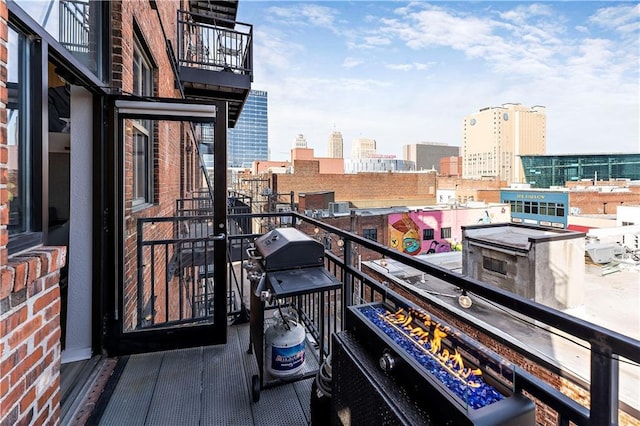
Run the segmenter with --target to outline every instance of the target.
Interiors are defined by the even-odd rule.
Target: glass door
[[[113,177],[118,189],[115,201],[117,214],[115,239],[117,287],[113,296],[113,314],[115,319],[109,346],[112,353],[132,353],[226,343],[226,251],[226,103],[206,104],[170,101],[162,102],[134,101],[119,99],[114,102],[118,170]],[[203,137],[207,139],[206,161],[201,152]]]

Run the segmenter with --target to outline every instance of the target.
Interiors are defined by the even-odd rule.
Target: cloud
[[[294,59],[299,53],[305,50],[304,46],[291,40],[288,36],[277,29],[268,27],[262,27],[259,29],[255,29],[254,36],[254,61],[257,71],[280,70],[288,70],[295,69],[296,62]]]
[[[342,66],[346,68],[352,68],[357,66],[363,63],[362,61],[354,58],[348,57],[344,59]]]
[[[626,5],[616,6],[598,9],[595,14],[589,18],[589,22],[604,28],[612,29],[625,34],[637,33],[640,28],[640,20],[638,19],[640,15],[640,4],[631,5],[625,4]]]
[[[434,64],[416,63],[408,63],[404,64],[385,64],[385,68],[393,70],[402,71],[410,71],[414,70],[421,71],[425,70],[431,67]]]
[[[366,45],[371,46],[386,46],[391,44],[391,40],[389,38],[378,36],[369,36],[364,38],[364,41]]]
[[[336,24],[336,18],[338,14],[337,10],[321,5],[309,3],[296,3],[296,5],[288,7],[274,6],[269,8],[268,12],[271,16],[271,20],[279,25],[288,26],[308,26],[325,28],[339,34]]]

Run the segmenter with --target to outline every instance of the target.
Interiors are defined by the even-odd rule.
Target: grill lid
[[[302,232],[295,228],[277,228],[259,237],[255,241],[255,246],[262,259],[263,267],[265,271],[271,271],[322,266],[324,266],[324,246],[319,242],[313,239]]]

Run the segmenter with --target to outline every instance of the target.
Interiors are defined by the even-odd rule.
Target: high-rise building
[[[327,151],[327,156],[330,158],[343,158],[343,139],[342,134],[338,131],[333,131],[329,136],[328,140]]]
[[[519,104],[509,103],[499,107],[487,107],[464,118],[463,123],[463,178],[475,179],[490,176],[496,176],[510,183],[524,183],[524,175],[518,156],[523,155],[538,155],[546,153],[546,112],[543,106],[526,107]]]
[[[298,134],[294,142],[293,148],[307,148],[307,142],[303,134]]]
[[[243,109],[234,128],[228,130],[228,167],[251,167],[252,162],[256,160],[268,160],[268,112],[267,91],[251,90]]]
[[[351,155],[351,159],[368,158],[371,156],[376,154],[376,141],[372,139],[366,138],[358,138],[354,140],[352,147]]]
[[[422,142],[415,144],[403,145],[403,159],[407,161],[413,161],[415,164],[418,171],[423,170],[436,169],[440,174],[440,159],[448,157],[455,157],[459,156],[460,148],[457,146],[450,146],[444,143],[428,142]]]

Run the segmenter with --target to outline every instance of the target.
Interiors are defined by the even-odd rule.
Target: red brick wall
[[[580,208],[580,215],[589,214],[616,214],[616,207],[622,205],[640,205],[640,193],[636,192],[605,192],[583,191],[571,191],[569,194],[569,206],[572,208]]]
[[[325,174],[319,173],[319,163],[315,161],[306,161],[296,160],[294,166],[295,170],[293,174],[274,174],[272,178],[274,192],[285,193],[292,191],[296,194],[312,192],[331,191],[335,192],[335,201],[349,201],[353,207],[362,207],[422,204],[435,203],[436,174],[430,173],[369,173],[347,174]]]
[[[462,157],[451,156],[449,157],[445,157],[440,159],[440,173],[445,176],[455,176],[457,177],[462,175]]]
[[[61,267],[65,265],[66,248],[40,247],[9,258],[7,249],[8,237],[8,213],[7,166],[8,160],[6,114],[2,113],[0,117],[0,425],[27,424],[58,424],[60,413],[60,359],[61,355],[60,300],[59,278]],[[6,74],[8,28],[7,24],[8,14],[6,1],[0,0],[0,106],[5,112],[7,103]]]
[[[125,229],[126,235],[124,243],[125,305],[124,320],[126,329],[134,329],[137,319],[136,305],[137,295],[137,233],[136,226],[138,218],[149,217],[163,217],[175,215],[175,200],[188,196],[181,191],[181,182],[186,180],[187,175],[181,166],[189,166],[193,168],[191,175],[195,177],[194,181],[199,183],[201,174],[199,170],[197,161],[189,161],[188,150],[195,151],[191,139],[185,140],[179,122],[157,121],[154,131],[154,196],[153,205],[137,210],[132,209],[133,141],[129,134],[125,139],[124,149],[125,191]],[[165,41],[160,30],[162,25],[174,48],[176,45],[176,10],[180,8],[180,1],[167,1],[155,2],[158,12],[152,8],[150,2],[112,2],[112,8],[114,85],[120,87],[125,94],[133,91],[133,78],[134,26],[137,25],[142,35],[141,41],[150,51],[151,60],[155,64],[154,75],[155,96],[171,98],[181,98],[180,93],[174,86],[174,74],[166,49]],[[155,295],[155,309],[158,319],[166,319],[165,294],[157,288]],[[143,288],[143,304],[148,301],[151,293],[150,280],[146,279]],[[171,227],[160,227],[153,232],[157,238],[161,237],[160,232],[167,231],[165,237],[173,237]],[[156,269],[154,273],[160,276],[165,276],[164,272]],[[147,267],[146,274],[150,274],[151,270]]]
[[[66,247],[41,247],[9,259],[8,264],[0,266],[0,424],[58,424],[60,413],[60,367],[61,347],[60,308],[61,304],[59,284],[60,270],[65,264],[66,256]]]
[[[329,202],[335,202],[335,194],[330,191],[319,193],[299,193],[299,201],[298,210],[300,211],[318,209],[328,209]]]

